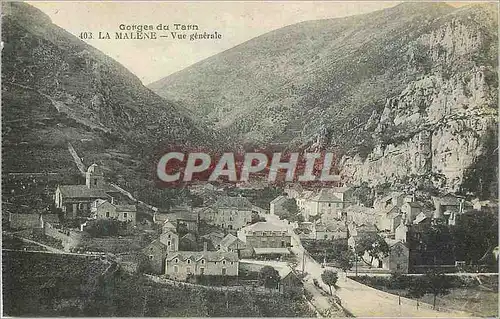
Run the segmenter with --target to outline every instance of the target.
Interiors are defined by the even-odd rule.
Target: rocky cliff
[[[240,141],[258,144],[278,144],[291,149],[312,150],[331,150],[340,154],[340,165],[348,181],[356,183],[366,181],[373,185],[400,182],[411,187],[436,187],[441,191],[463,191],[469,175],[475,175],[477,161],[484,156],[493,160],[497,150],[484,146],[488,140],[496,139],[498,44],[498,29],[497,6],[493,4],[480,4],[457,8],[441,3],[405,3],[395,7],[363,15],[329,20],[310,21],[289,26],[258,37],[150,85],[158,94],[178,101],[200,116],[215,122],[219,130]]]
[[[497,152],[496,148],[488,144],[488,140],[497,138],[498,79],[496,73],[497,67],[495,50],[497,46],[496,37],[497,21],[493,10],[489,11],[479,6],[455,11],[439,29],[423,35],[411,43],[407,52],[410,61],[415,58],[416,51],[427,52],[425,57],[429,66],[428,74],[409,84],[397,95],[388,98],[381,114],[374,112],[364,129],[374,129],[373,136],[377,146],[364,159],[359,156],[344,156],[341,162],[345,174],[357,182],[368,181],[374,184],[388,182],[408,181],[408,177],[419,177],[428,178],[439,190],[455,192],[461,191],[469,175],[476,175],[482,172],[472,171],[475,164],[481,156]],[[495,174],[496,161],[494,161],[488,174]]]

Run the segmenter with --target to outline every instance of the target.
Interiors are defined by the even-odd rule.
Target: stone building
[[[165,273],[169,278],[179,280],[185,280],[190,275],[207,275],[230,276],[238,276],[239,266],[239,260],[236,252],[225,252],[219,251],[217,252],[204,250],[206,251],[179,251],[168,255],[165,260]]]
[[[258,222],[241,229],[238,233],[238,238],[248,246],[254,248],[286,248],[291,247],[291,235],[288,229],[283,226],[278,225],[268,222]]]
[[[114,197],[120,196],[119,190],[105,183],[102,169],[96,164],[92,164],[88,169],[86,173],[86,181],[85,185],[59,185],[56,190],[54,198],[56,208],[60,208],[67,218],[89,217],[91,212],[91,204],[98,199],[106,200],[112,202]]]
[[[157,274],[162,274],[165,268],[165,259],[167,255],[168,251],[168,247],[159,240],[154,240],[148,245],[142,249],[142,253],[147,257],[149,267],[148,271]]]
[[[205,221],[210,224],[216,225],[228,230],[238,230],[250,223],[252,219],[252,205],[246,197],[236,197],[222,196],[217,199],[211,210],[207,211],[203,216]]]
[[[113,203],[113,198],[111,203],[108,200],[98,199],[92,203],[91,208],[91,217],[95,219],[103,219],[116,220],[124,222],[129,222],[133,225],[137,224],[136,223],[136,217],[137,209],[135,205],[118,205]]]

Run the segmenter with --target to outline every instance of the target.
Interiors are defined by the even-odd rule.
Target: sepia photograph
[[[262,317],[337,318],[354,317],[499,318],[498,158],[499,54],[499,3],[495,1],[343,1],[1,1],[1,179],[2,317]]]

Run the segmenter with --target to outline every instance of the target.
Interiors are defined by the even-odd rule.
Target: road
[[[353,315],[357,317],[469,317],[472,315],[464,312],[450,310],[448,311],[441,311],[433,310],[430,304],[419,303],[417,308],[417,301],[410,299],[401,297],[378,290],[349,279],[340,269],[330,268],[337,271],[339,275],[339,279],[334,294],[340,298],[342,306]],[[297,266],[297,270],[302,271],[303,268],[307,274],[305,278],[305,288],[312,293],[315,291],[311,288],[317,288],[311,283],[315,279],[319,282],[324,291],[328,291],[328,287],[321,281],[321,275],[324,269],[311,257],[307,253],[300,242],[300,238],[292,232],[292,251],[298,258],[299,262]],[[280,223],[276,216],[268,215],[266,217],[270,222]],[[318,303],[332,302],[326,297],[320,298],[318,295]]]

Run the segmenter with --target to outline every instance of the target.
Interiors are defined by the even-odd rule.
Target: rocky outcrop
[[[492,36],[476,23],[466,23],[458,13],[457,17],[437,30],[422,36],[414,42],[408,55],[410,60],[416,58],[417,50],[429,52],[426,56],[431,73],[411,83],[398,95],[388,98],[382,113],[379,117],[375,111],[372,115],[364,129],[375,127],[373,135],[376,145],[371,153],[365,159],[358,156],[344,156],[340,163],[346,178],[355,183],[368,180],[372,185],[388,182],[395,183],[407,180],[409,176],[418,176],[430,180],[438,190],[455,192],[459,191],[467,172],[484,152],[498,151],[485,149],[485,139],[490,134],[496,135],[498,98],[497,93],[498,80],[496,76],[496,64],[494,60],[481,59],[490,48],[498,45],[487,40]],[[464,20],[470,20],[470,14]]]

